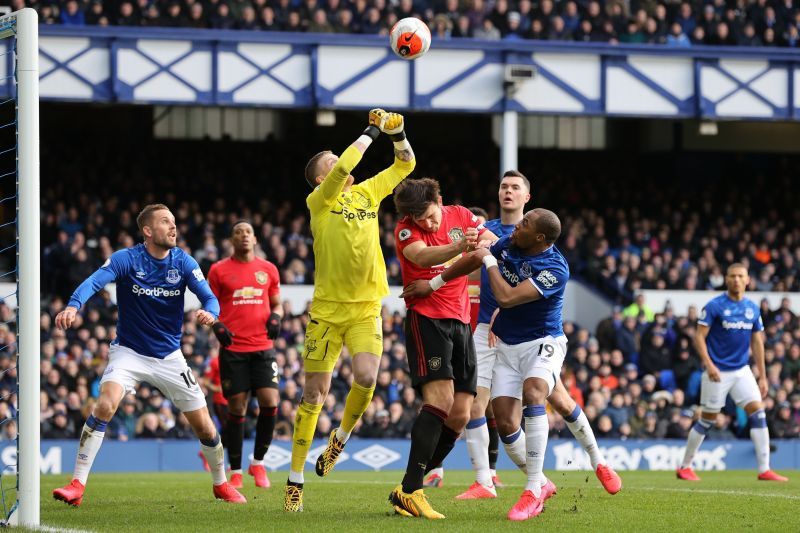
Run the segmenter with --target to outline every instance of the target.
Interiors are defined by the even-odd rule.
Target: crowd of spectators
[[[151,26],[324,33],[385,34],[399,18],[414,16],[425,20],[431,28],[434,39],[475,38],[493,40],[516,39],[644,44],[659,44],[681,47],[700,45],[778,46],[797,47],[800,43],[800,10],[795,0],[707,0],[703,1],[653,0],[388,0],[62,0],[42,0],[33,2],[43,24],[118,26]],[[15,10],[25,6],[25,0],[11,0]]]
[[[551,153],[547,157],[521,152],[520,167],[532,180],[533,205],[546,205],[561,216],[564,230],[560,245],[575,275],[615,298],[621,306],[593,332],[571,323],[564,326],[570,341],[563,379],[601,437],[644,438],[685,436],[698,401],[700,364],[691,342],[698,311],[677,318],[671,309],[650,309],[637,290],[647,288],[720,289],[725,267],[734,260],[748,264],[754,289],[798,290],[796,267],[800,254],[796,186],[791,179],[800,167],[798,157],[774,157],[765,162],[739,158],[659,156],[635,158],[611,153]],[[313,283],[314,263],[301,174],[310,147],[293,148],[290,143],[154,142],[131,145],[107,135],[85,136],[80,141],[42,142],[42,272],[44,304],[41,319],[41,418],[44,438],[74,438],[91,410],[115,331],[116,309],[109,294],[102,291],[82,312],[75,327],[66,333],[53,328],[53,319],[76,286],[114,251],[139,241],[134,217],[143,204],[158,201],[171,206],[178,222],[179,245],[197,258],[203,269],[231,252],[227,238],[231,223],[242,216],[252,220],[259,236],[259,253],[278,264],[284,285]],[[800,430],[800,322],[788,303],[772,311],[762,302],[768,347],[766,351],[770,396],[766,401],[771,434],[775,437],[797,437]],[[362,437],[406,437],[420,402],[408,378],[401,315],[384,311],[384,350],[375,398],[355,433]],[[438,177],[447,202],[485,206],[492,217],[498,215],[495,161],[467,160],[447,152],[435,153],[419,142],[417,174]],[[134,396],[126,397],[108,431],[109,438],[192,438],[185,420],[156,389],[144,384]],[[281,401],[276,439],[290,439],[294,412],[304,386],[300,360],[307,315],[301,305],[286,302],[282,333],[277,343]],[[0,417],[0,421],[15,413],[15,391],[13,312],[0,303]],[[346,351],[337,367],[316,436],[322,437],[341,420],[344,399],[353,375]],[[196,375],[201,376],[219,346],[206,328],[197,327],[187,313],[182,350]],[[397,217],[389,201],[381,209],[382,244],[391,283],[400,283],[392,231]],[[714,434],[720,437],[747,437],[746,417],[732,405],[720,415]],[[378,156],[364,160],[357,173],[359,178],[383,166]],[[551,421],[554,435],[566,436],[564,421],[554,414]],[[0,425],[3,439],[15,436],[14,421]],[[264,161],[269,161],[269,195],[264,194]],[[252,432],[258,405],[250,406],[248,432]],[[587,167],[595,173],[587,187]]]
[[[568,322],[565,326],[569,349],[562,377],[568,391],[583,408],[598,437],[627,439],[686,438],[699,398],[701,364],[691,341],[696,327],[697,310],[693,307],[685,317],[676,317],[668,308],[665,312],[632,314],[619,309],[599,324],[595,333]],[[99,381],[108,361],[109,342],[114,338],[116,310],[104,293],[89,303],[72,330],[65,332],[53,328],[53,316],[64,304],[57,296],[41,316],[41,419],[44,439],[75,439],[98,394]],[[766,366],[770,389],[765,405],[772,438],[800,438],[800,322],[786,301],[774,311],[762,302],[762,314],[766,327]],[[354,433],[361,438],[407,438],[421,401],[410,384],[402,327],[402,314],[383,311],[384,348],[374,399]],[[135,396],[127,396],[107,429],[106,438],[125,440],[145,438],[194,438],[186,421],[158,390],[143,383]],[[275,439],[290,440],[294,417],[304,383],[300,360],[307,314],[284,303],[287,318],[275,346],[280,378],[280,401]],[[351,360],[346,349],[334,371],[331,390],[321,414],[316,437],[323,438],[341,422],[345,397],[352,381]],[[210,359],[218,356],[218,343],[207,329],[195,326],[191,312],[186,314],[182,350],[195,374],[202,377]],[[747,418],[742,410],[730,403],[719,415],[712,437],[718,439],[748,438]],[[9,352],[0,359],[0,369],[6,370],[0,383],[0,392],[6,400],[0,402],[0,416],[13,414],[15,382]],[[562,417],[550,412],[552,437],[570,437]],[[248,413],[246,434],[253,435],[259,406],[252,401]],[[13,438],[15,427],[5,424],[3,438]],[[12,334],[0,327],[7,343]],[[8,307],[0,306],[8,317]]]

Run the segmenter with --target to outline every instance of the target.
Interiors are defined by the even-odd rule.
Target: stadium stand
[[[641,438],[684,438],[691,425],[690,407],[698,402],[700,364],[690,340],[695,329],[697,308],[679,318],[669,309],[650,309],[646,301],[632,295],[640,288],[689,288],[719,290],[722,270],[735,259],[749,264],[754,289],[798,290],[796,267],[800,252],[797,220],[787,219],[797,186],[788,178],[800,168],[797,157],[761,160],[670,157],[670,166],[658,157],[582,153],[522,158],[521,165],[533,179],[533,203],[555,208],[565,222],[561,245],[575,273],[622,304],[592,332],[572,323],[564,326],[570,341],[564,379],[600,437]],[[49,143],[42,174],[49,177],[42,202],[43,288],[47,301],[41,316],[41,419],[44,438],[75,438],[92,405],[115,332],[116,310],[106,292],[93,299],[82,314],[80,326],[65,333],[54,329],[53,318],[75,286],[116,250],[138,241],[134,218],[141,205],[127,199],[135,195],[149,202],[159,189],[185,191],[179,199],[172,192],[157,198],[172,206],[179,224],[180,245],[195,256],[204,270],[231,250],[226,240],[231,223],[240,217],[252,218],[259,233],[261,253],[279,266],[284,284],[313,282],[314,268],[302,189],[287,184],[305,156],[284,145],[162,142],[133,146],[96,137],[73,143]],[[778,310],[761,303],[768,343],[766,354],[771,396],[765,401],[773,437],[800,437],[800,322],[786,301]],[[356,433],[362,437],[407,436],[419,401],[410,385],[403,341],[402,316],[384,311],[385,348],[375,397]],[[187,423],[155,389],[143,385],[135,398],[129,397],[109,427],[108,438],[191,438]],[[305,309],[293,309],[287,301],[281,338],[277,342],[281,398],[276,438],[289,439],[302,385],[299,359],[306,319]],[[470,205],[497,196],[492,170],[453,163],[459,158],[422,153],[419,174],[439,177],[448,200]],[[186,317],[182,350],[198,376],[218,350],[217,340]],[[323,438],[341,418],[343,400],[351,379],[349,355],[341,358],[316,436]],[[395,222],[394,209],[386,205],[382,214],[383,242],[391,283],[400,283],[391,231]],[[745,417],[729,404],[714,429],[719,438],[747,437]],[[0,381],[0,413],[13,409],[14,371]],[[270,170],[275,193],[263,198],[263,164],[279,149],[284,156]],[[9,366],[14,349],[13,322],[0,327],[7,349],[0,353],[0,369]],[[687,165],[704,178],[705,195],[696,195],[686,174]],[[236,197],[253,200],[232,202],[218,176],[237,179]],[[595,169],[598,187],[581,186],[585,167]],[[563,420],[552,414],[553,435],[567,436]],[[249,410],[247,432],[253,432],[257,405]],[[69,188],[69,177],[81,175],[82,189]],[[12,311],[3,303],[0,319],[13,321]],[[2,439],[14,438],[15,425],[4,426]],[[111,176],[117,193],[113,194],[100,186]],[[606,205],[601,210],[577,209],[579,205]],[[494,200],[486,205],[492,217],[498,212]],[[103,191],[103,200],[90,191]]]
[[[30,7],[36,8],[43,24],[115,26],[152,26],[235,30],[377,34],[385,35],[398,19],[413,15],[426,21],[431,27],[434,40],[464,37],[497,40],[531,39],[541,40],[649,44],[683,47],[700,45],[800,47],[800,11],[793,0],[769,2],[765,0],[717,0],[705,2],[659,2],[647,0],[601,2],[597,1],[505,0],[488,1],[482,0],[401,0],[393,3],[382,0],[326,0],[234,0],[227,2],[220,0],[126,0],[115,2],[99,0],[68,0],[61,2],[33,2]],[[25,7],[25,0],[12,0],[13,10]]]

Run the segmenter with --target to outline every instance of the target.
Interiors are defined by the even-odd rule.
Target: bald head
[[[561,224],[557,215],[553,212],[549,210],[541,208],[534,208],[531,212],[536,215],[535,221],[537,231],[544,234],[546,242],[549,244],[554,244],[561,234]]]

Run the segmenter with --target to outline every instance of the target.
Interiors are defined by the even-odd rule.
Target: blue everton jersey
[[[510,236],[504,236],[489,249],[498,260],[498,265],[501,275],[510,285],[515,286],[521,283],[532,283],[543,298],[508,308],[501,308],[491,330],[506,344],[518,344],[550,336],[557,337],[563,335],[562,314],[565,287],[570,275],[567,261],[556,247],[552,246],[546,250],[534,256],[522,255],[518,249],[510,244]]]
[[[178,247],[172,248],[163,260],[156,259],[149,254],[142,243],[131,248],[114,252],[107,262],[78,287],[67,305],[79,308],[92,296],[107,284],[116,281],[116,292],[118,308],[117,338],[112,342],[132,349],[140,354],[162,359],[180,348],[184,310],[184,293],[187,287],[198,297],[206,311],[217,317],[219,313],[219,303],[211,291],[196,260]]]
[[[727,371],[736,370],[748,365],[749,361],[751,336],[753,331],[759,332],[764,330],[759,307],[752,301],[747,298],[737,301],[732,300],[726,292],[711,300],[702,310],[699,318],[698,323],[709,327],[709,332],[706,339],[707,348],[712,362],[721,370]]]
[[[498,306],[490,286],[486,269],[484,265],[481,270],[481,280],[480,301],[478,323],[490,323],[492,315]],[[502,224],[500,219],[494,219],[484,223],[484,227],[498,237],[503,237],[509,235],[513,232],[515,225],[513,224],[506,225]]]

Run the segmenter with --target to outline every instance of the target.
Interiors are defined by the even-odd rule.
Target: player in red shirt
[[[488,448],[489,464],[495,486],[503,486],[497,477],[495,472],[499,451],[499,434],[491,403],[489,403],[485,411],[489,435],[489,444]],[[480,302],[481,280],[481,270],[477,269],[468,276],[468,292],[470,304],[470,321],[471,331],[475,331],[478,321]],[[423,486],[437,488],[443,486],[444,470],[442,464],[437,464],[424,479]],[[483,225],[488,219],[488,213],[481,207],[469,207],[469,211],[478,218],[478,222]]]
[[[470,307],[466,277],[458,277],[426,297],[406,297],[407,313],[405,323],[407,351],[413,386],[422,393],[423,406],[413,426],[408,464],[402,483],[389,496],[396,513],[438,520],[445,517],[432,509],[423,492],[423,477],[427,470],[441,463],[451,450],[467,423],[472,402],[476,393],[477,375],[475,348],[470,327]],[[400,261],[404,286],[415,280],[431,280],[432,285],[441,280],[441,273],[480,240],[497,238],[480,224],[477,217],[462,206],[442,206],[438,181],[426,178],[417,180],[406,180],[395,189],[394,201],[401,218],[395,231],[397,254]]]
[[[255,446],[248,473],[254,477],[256,486],[266,488],[270,486],[263,460],[271,442],[276,420],[278,400],[278,369],[273,349],[273,339],[278,337],[283,312],[280,300],[280,283],[278,270],[273,264],[254,255],[256,240],[252,224],[239,220],[232,228],[231,242],[234,250],[233,256],[213,264],[209,272],[208,281],[221,306],[219,318],[213,329],[221,345],[219,358],[222,392],[228,403],[228,412],[225,424],[226,445],[231,471],[231,484],[235,487],[242,487],[242,475],[241,471],[244,424],[249,391],[256,395],[260,409],[256,431]]]

